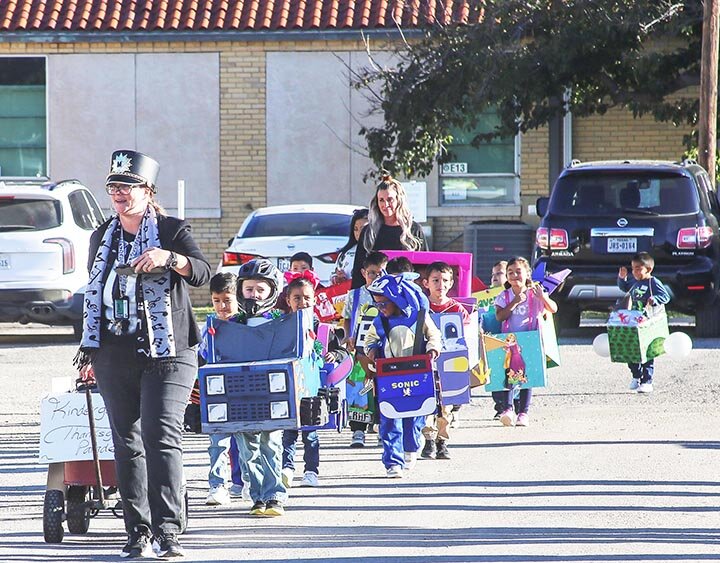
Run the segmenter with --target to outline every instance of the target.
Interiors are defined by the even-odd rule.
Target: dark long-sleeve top
[[[165,250],[173,251],[186,257],[190,263],[191,271],[187,277],[183,277],[175,271],[171,271],[170,294],[175,341],[177,350],[183,350],[200,343],[200,335],[193,312],[187,286],[199,287],[209,282],[211,274],[211,267],[197,244],[192,237],[190,224],[183,220],[158,214],[158,231],[161,247]],[[91,236],[88,263],[88,272],[90,271],[106,230],[110,223],[110,219],[97,228]],[[110,272],[109,266],[103,274],[103,286]],[[114,262],[110,259],[109,264]]]
[[[400,226],[388,226],[383,224],[380,229],[377,236],[372,249],[373,251],[394,250],[405,250],[428,251],[428,245],[422,228],[417,222],[413,222],[411,226],[411,233],[420,240],[421,244],[420,248],[410,249],[403,246],[400,240],[402,229]],[[352,271],[352,288],[358,288],[366,283],[361,273],[365,259],[368,253],[364,243],[369,227],[365,226],[359,238]]]
[[[671,297],[669,292],[662,282],[655,277],[651,277],[646,280],[636,280],[629,276],[625,279],[618,277],[617,282],[618,287],[623,291],[630,294],[633,309],[642,309],[647,305],[648,301],[652,296],[655,305],[665,304],[669,302]]]

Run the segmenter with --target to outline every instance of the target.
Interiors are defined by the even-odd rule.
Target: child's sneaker
[[[293,486],[294,472],[292,468],[287,467],[282,469],[281,474],[281,478],[284,485],[287,490]]]
[[[517,427],[525,427],[529,426],[529,415],[526,413],[520,413],[517,418],[515,425]]]
[[[501,414],[500,418],[500,422],[505,426],[514,426],[516,421],[516,415],[512,409],[507,409]]]
[[[250,509],[249,514],[253,516],[264,516],[266,509],[266,503],[263,501],[256,501]]]
[[[436,456],[436,443],[434,440],[426,439],[425,444],[421,452],[420,457],[426,459],[434,459]]]
[[[285,514],[284,508],[282,502],[278,500],[270,500],[266,502],[265,507],[264,516],[268,517],[272,517],[281,516]]]
[[[417,452],[404,452],[405,469],[410,470],[414,469],[417,459]]]
[[[436,447],[437,448],[436,459],[440,459],[447,460],[451,459],[448,449],[446,440],[437,440]]]
[[[653,386],[652,382],[647,382],[643,383],[640,383],[637,389],[638,394],[639,393],[649,393],[653,392]]]
[[[215,506],[222,505],[229,505],[231,501],[230,494],[229,490],[223,485],[219,485],[211,487],[207,496],[205,505]]]
[[[300,487],[319,487],[319,482],[318,473],[311,471],[306,471],[301,482]]]
[[[638,390],[639,386],[640,386],[640,382],[639,378],[633,378],[629,386],[629,389],[634,391]]]
[[[395,465],[390,467],[387,469],[387,477],[392,478],[402,478],[403,476],[402,469],[399,465]]]
[[[352,448],[359,448],[364,447],[365,443],[365,432],[361,430],[357,430],[353,432],[352,440],[350,446]]]

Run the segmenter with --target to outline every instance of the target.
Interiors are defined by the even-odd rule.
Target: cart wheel
[[[67,494],[67,520],[68,530],[74,534],[84,534],[88,531],[91,517],[90,513],[90,509],[87,503],[90,499],[90,487],[86,486],[69,486]]]
[[[64,507],[65,503],[63,490],[47,490],[44,499],[43,522],[43,529],[44,539],[46,543],[61,543],[64,535],[63,525]]]
[[[188,524],[189,512],[189,497],[186,484],[183,484],[182,489],[182,505],[180,515],[180,534],[185,533]]]

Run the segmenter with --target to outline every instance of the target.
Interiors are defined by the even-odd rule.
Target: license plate
[[[288,271],[290,268],[290,258],[278,258],[277,263],[278,261],[278,269],[282,272]]]
[[[625,237],[619,238],[608,238],[607,249],[608,253],[633,253],[637,252],[637,239],[633,237]]]
[[[10,255],[0,254],[0,270],[7,270],[11,269]]]

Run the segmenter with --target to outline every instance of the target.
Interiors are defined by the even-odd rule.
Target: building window
[[[519,172],[518,167],[519,137],[498,138],[475,147],[471,145],[472,139],[479,134],[492,131],[499,123],[499,119],[495,111],[491,110],[481,115],[475,128],[471,130],[452,130],[453,143],[448,147],[451,157],[450,161],[440,165],[440,205],[517,205],[519,201]]]
[[[0,57],[0,176],[11,177],[26,177],[47,176],[46,91],[46,59],[42,57]]]

